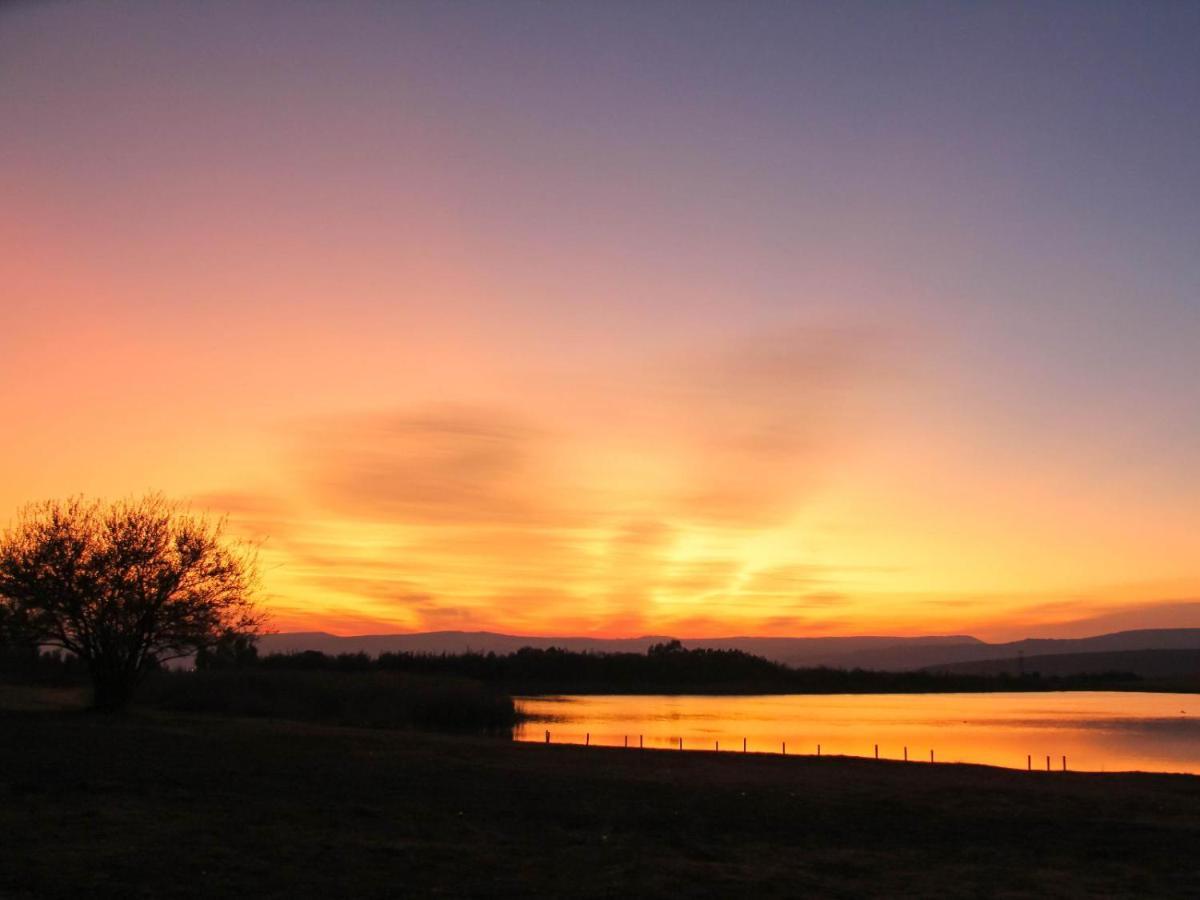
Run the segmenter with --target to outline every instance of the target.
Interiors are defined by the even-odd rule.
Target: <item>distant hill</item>
[[[1085,638],[1065,639],[1045,639],[1031,638],[1018,641],[994,644],[982,642],[927,647],[899,644],[877,650],[857,651],[847,654],[832,664],[842,667],[899,670],[945,666],[958,663],[977,662],[1071,654],[1106,653],[1141,650],[1200,650],[1200,628],[1148,629],[1125,631]]]
[[[539,637],[510,635],[488,632],[443,631],[422,633],[340,637],[322,632],[283,633],[263,636],[259,643],[260,653],[291,652],[311,649],[333,654],[364,652],[374,656],[382,652],[410,652],[449,653],[480,652],[511,653],[523,647],[545,648],[553,647],[582,652],[627,652],[644,653],[651,645],[672,640],[670,635],[649,635],[633,638]],[[970,636],[944,636],[912,637],[878,636],[783,638],[734,636],[728,638],[682,639],[688,648],[737,649],[776,661],[798,666],[839,665],[838,661],[849,654],[878,652],[896,647],[929,648],[980,644]]]
[[[333,654],[365,652],[372,656],[384,652],[449,653],[478,652],[511,653],[523,647],[547,648],[554,647],[581,652],[625,652],[644,653],[654,644],[673,640],[669,635],[647,635],[634,638],[538,637],[510,635],[488,632],[439,632],[341,637],[322,632],[286,633],[264,636],[259,643],[261,653],[288,652],[311,649]],[[849,655],[862,654],[866,657],[889,650],[907,648],[913,650],[913,659],[925,659],[919,651],[979,644],[977,640],[968,636],[939,636],[908,638],[891,636],[822,637],[814,638],[774,638],[736,636],[727,638],[683,639],[688,648],[737,649],[794,666],[843,666],[841,660]],[[934,651],[930,659],[958,658]],[[916,663],[905,668],[920,668]]]
[[[930,666],[927,671],[957,674],[986,675],[1037,673],[1043,676],[1064,676],[1113,672],[1127,672],[1149,679],[1161,678],[1200,677],[1200,649],[1142,649],[1102,652],[1071,653],[995,659]]]
[[[1174,629],[1144,629],[1076,639],[1032,639],[1003,643],[988,643],[966,635],[911,637],[879,636],[823,637],[736,637],[681,640],[688,648],[737,649],[793,666],[824,666],[898,671],[971,663],[998,662],[1039,657],[1151,650],[1200,650],[1200,628]],[[581,652],[644,652],[653,644],[671,640],[670,636],[658,635],[613,639],[577,637],[534,637],[485,632],[443,631],[435,632],[341,637],[322,632],[281,633],[263,636],[259,644],[261,653],[290,652],[312,649],[332,654],[365,652],[373,656],[383,652],[460,653],[471,651],[509,653],[524,647],[546,648],[553,646]]]
[[[707,649],[738,649],[775,661],[798,667],[827,666],[841,668],[886,668],[882,666],[859,663],[851,660],[885,659],[890,652],[913,658],[956,658],[958,652],[969,652],[972,648],[989,646],[973,637],[962,635],[909,637],[879,636],[825,637],[811,638],[791,637],[785,638],[739,637],[708,639],[683,639],[682,643],[688,648]],[[920,668],[914,665],[904,668]]]

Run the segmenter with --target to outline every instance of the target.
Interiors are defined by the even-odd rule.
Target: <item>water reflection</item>
[[[902,759],[906,748],[910,759],[927,761],[932,749],[938,761],[982,763],[1024,769],[1030,757],[1035,768],[1045,769],[1047,756],[1056,770],[1066,755],[1070,769],[1080,771],[1155,771],[1200,773],[1200,698],[1195,695],[1109,692],[1007,693],[1004,694],[692,696],[640,695],[519,698],[521,709],[534,718],[517,729],[515,739],[542,741],[548,729],[554,742],[623,746],[627,736],[632,747],[641,735],[646,747],[676,748],[712,750],[718,743],[722,750],[761,752],[780,752],[785,741],[789,753],[816,753],[818,744],[825,755],[873,756],[876,744],[881,758]]]

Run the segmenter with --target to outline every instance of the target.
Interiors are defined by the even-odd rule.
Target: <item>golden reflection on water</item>
[[[543,741],[548,729],[552,742],[601,745],[637,747],[640,737],[647,748],[688,749],[742,752],[743,740],[749,752],[790,753],[827,755],[873,756],[876,744],[881,758],[902,759],[906,748],[910,760],[928,762],[931,749],[937,762],[968,762],[1026,769],[1029,756],[1034,769],[1061,768],[1063,755],[1074,771],[1150,771],[1200,773],[1200,695],[1120,692],[1055,692],[971,694],[698,696],[621,695],[518,698],[522,711],[533,718],[516,729],[516,740]]]

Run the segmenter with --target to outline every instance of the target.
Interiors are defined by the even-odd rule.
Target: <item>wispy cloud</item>
[[[582,388],[573,404],[532,403],[516,395],[509,402],[431,403],[302,419],[280,436],[284,481],[296,485],[285,497],[244,491],[206,495],[201,502],[228,511],[242,529],[269,534],[276,557],[297,586],[330,609],[340,602],[419,627],[471,624],[542,629],[569,622],[577,629],[639,631],[667,621],[701,626],[710,608],[744,623],[793,621],[839,604],[836,573],[799,557],[752,566],[738,547],[754,535],[786,525],[853,437],[840,420],[863,405],[859,396],[885,366],[880,336],[855,330],[795,330],[725,344],[643,368],[635,395],[614,386]]]
[[[532,524],[549,519],[559,524],[567,511],[545,494],[544,471],[550,449],[547,435],[504,409],[439,405],[412,410],[327,417],[302,425],[292,454],[305,488],[317,504],[343,516],[412,522],[477,523],[495,522]]]

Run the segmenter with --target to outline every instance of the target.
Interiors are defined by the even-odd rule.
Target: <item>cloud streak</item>
[[[690,354],[665,367],[658,363],[642,371],[637,396],[627,397],[614,385],[582,390],[565,407],[542,402],[537,416],[519,396],[506,403],[429,403],[300,419],[281,438],[284,480],[297,486],[287,497],[236,491],[209,495],[202,502],[228,511],[245,531],[271,535],[272,552],[293,583],[328,614],[340,605],[403,626],[427,628],[450,624],[498,627],[517,621],[537,630],[566,621],[586,630],[635,630],[700,620],[790,621],[837,604],[836,573],[809,561],[764,566],[742,556],[747,541],[788,523],[846,442],[835,421],[877,375],[879,338],[851,331],[795,330]]]

